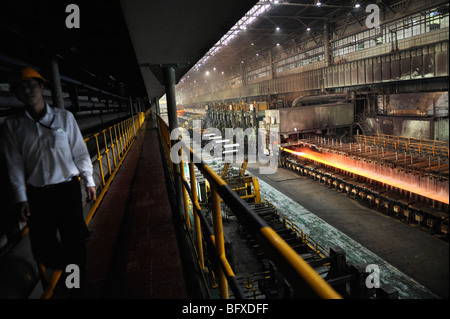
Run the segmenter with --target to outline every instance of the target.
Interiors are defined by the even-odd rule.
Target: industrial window
[[[324,60],[324,48],[325,47],[321,46],[307,51],[305,51],[290,57],[281,60],[275,63],[276,68],[275,69],[276,72],[281,72],[296,68],[305,65]]]
[[[422,13],[412,15],[399,20],[388,23],[379,28],[374,28],[334,41],[331,45],[333,57],[339,57],[357,51],[392,42],[395,38],[399,40],[405,39],[436,30],[449,27],[449,13],[441,12],[435,8]]]

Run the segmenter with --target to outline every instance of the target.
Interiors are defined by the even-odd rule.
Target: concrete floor
[[[399,297],[403,299],[449,298],[449,244],[427,233],[368,207],[351,198],[314,181],[308,177],[304,177],[286,169],[280,168],[272,175],[259,175],[258,164],[248,164],[247,171],[259,178],[262,196],[278,207],[279,212],[294,221],[307,233],[326,248],[336,245],[340,246],[346,251],[347,259],[353,262],[360,262],[365,265],[374,264],[379,265],[381,281],[395,286],[399,291]]]

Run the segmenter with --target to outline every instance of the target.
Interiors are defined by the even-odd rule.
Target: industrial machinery
[[[258,179],[246,172],[246,159],[240,168],[214,159],[209,160],[204,160],[243,199],[247,202],[248,206],[255,212],[286,241],[286,243],[344,298],[359,298],[394,299],[398,298],[398,290],[389,284],[383,284],[378,288],[368,288],[365,283],[369,273],[365,273],[365,266],[348,261],[343,250],[337,246],[326,249],[307,234],[297,225],[286,217],[275,206],[265,199],[261,198]],[[221,206],[224,231],[226,257],[236,274],[236,278],[245,298],[270,299],[308,297],[295,295],[287,282],[260,246],[256,237],[242,225],[226,205],[222,201]],[[198,183],[199,203],[206,218],[212,227],[210,191],[208,181],[202,178],[201,173],[197,171],[195,175]],[[213,253],[205,260],[207,281],[212,298],[217,297],[217,282],[213,260]],[[205,243],[203,252],[208,251]],[[234,296],[230,290],[230,297]]]
[[[379,145],[367,143],[375,140],[375,136],[367,137],[362,136],[357,138],[357,143],[347,143],[318,137],[300,140],[295,143],[281,145],[279,161],[281,166],[297,172],[301,175],[310,177],[325,186],[352,197],[393,217],[414,225],[448,242],[449,175],[448,152],[448,146],[440,146],[425,141],[415,144],[402,144],[399,137],[389,139],[385,136],[378,137]]]

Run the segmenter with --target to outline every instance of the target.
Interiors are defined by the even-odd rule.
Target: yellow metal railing
[[[105,194],[111,182],[133,142],[134,142],[137,132],[143,124],[145,117],[144,113],[139,113],[133,117],[101,131],[89,137],[84,140],[89,150],[89,142],[95,142],[96,157],[93,161],[94,168],[97,164],[99,170],[102,187],[102,190],[94,204],[91,208],[86,218],[85,217],[86,224],[88,224]],[[106,163],[103,163],[103,158],[106,157]],[[106,175],[104,165],[106,165],[107,171]],[[111,151],[112,158],[109,156]],[[114,166],[110,163],[113,162]]]
[[[283,220],[286,227],[293,230],[296,234],[297,236],[301,238],[303,243],[305,243],[312,249],[322,257],[322,258],[329,257],[330,254],[329,251],[309,236],[309,234],[305,233],[301,228],[292,221],[284,216],[283,215]]]
[[[261,218],[255,213],[223,179],[199,158],[189,146],[184,144],[182,149],[189,151],[185,155],[189,160],[190,185],[182,175],[183,190],[189,195],[194,207],[193,211],[197,238],[196,237],[197,255],[200,263],[203,268],[204,258],[200,248],[202,244],[201,235],[212,245],[216,253],[214,257],[219,262],[218,278],[220,298],[228,299],[228,284],[232,290],[236,298],[241,298],[242,294],[237,286],[236,278],[225,255],[220,198],[224,202],[251,233],[255,234],[264,250],[280,271],[290,283],[297,295],[307,296],[309,298],[340,299],[342,298],[328,283],[319,276],[311,266],[307,263]],[[194,164],[209,183],[211,189],[212,211],[214,229],[212,230],[201,212],[195,189],[196,182],[194,170]],[[169,162],[171,145],[169,127],[160,117],[159,122],[163,146]],[[180,171],[185,171],[182,160],[180,164]],[[188,201],[184,201],[185,206],[189,205]]]
[[[398,151],[415,152],[421,155],[425,154],[435,156],[444,156],[450,159],[449,147],[449,143],[441,141],[420,139],[405,137],[379,134],[373,135],[360,135],[356,136],[356,141],[361,144],[372,145],[380,147],[389,148]]]
[[[136,137],[137,132],[143,124],[146,117],[142,112],[133,117],[107,128],[84,139],[84,141],[90,153],[94,150],[96,157],[93,161],[93,167],[98,166],[101,183],[101,191],[89,211],[85,219],[86,226],[89,224],[115,176],[133,143]],[[49,280],[47,279],[45,265],[39,264],[38,266],[41,279],[45,287],[40,299],[48,299],[53,295],[53,291],[57,284],[64,270],[56,269]],[[24,236],[28,233],[28,226],[21,235]],[[106,163],[101,160],[106,156]],[[89,145],[90,142],[95,145]],[[106,166],[106,173],[104,166]]]

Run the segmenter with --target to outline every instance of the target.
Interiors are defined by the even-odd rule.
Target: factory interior
[[[0,29],[7,43],[0,47],[0,126],[23,111],[23,104],[17,99],[9,85],[11,71],[25,65],[33,67],[49,80],[43,95],[47,104],[73,113],[91,157],[98,197],[95,202],[82,201],[88,231],[85,299],[193,299],[197,300],[232,299],[396,299],[449,299],[449,18],[449,2],[437,0],[359,0],[145,1],[141,0],[53,1],[20,1],[0,5]],[[1,180],[0,247],[0,299],[68,299],[63,270],[46,268],[32,257],[28,224],[18,219],[12,194],[2,140],[0,147]],[[185,315],[182,301],[170,311],[174,314]],[[268,316],[261,308],[261,319]]]

